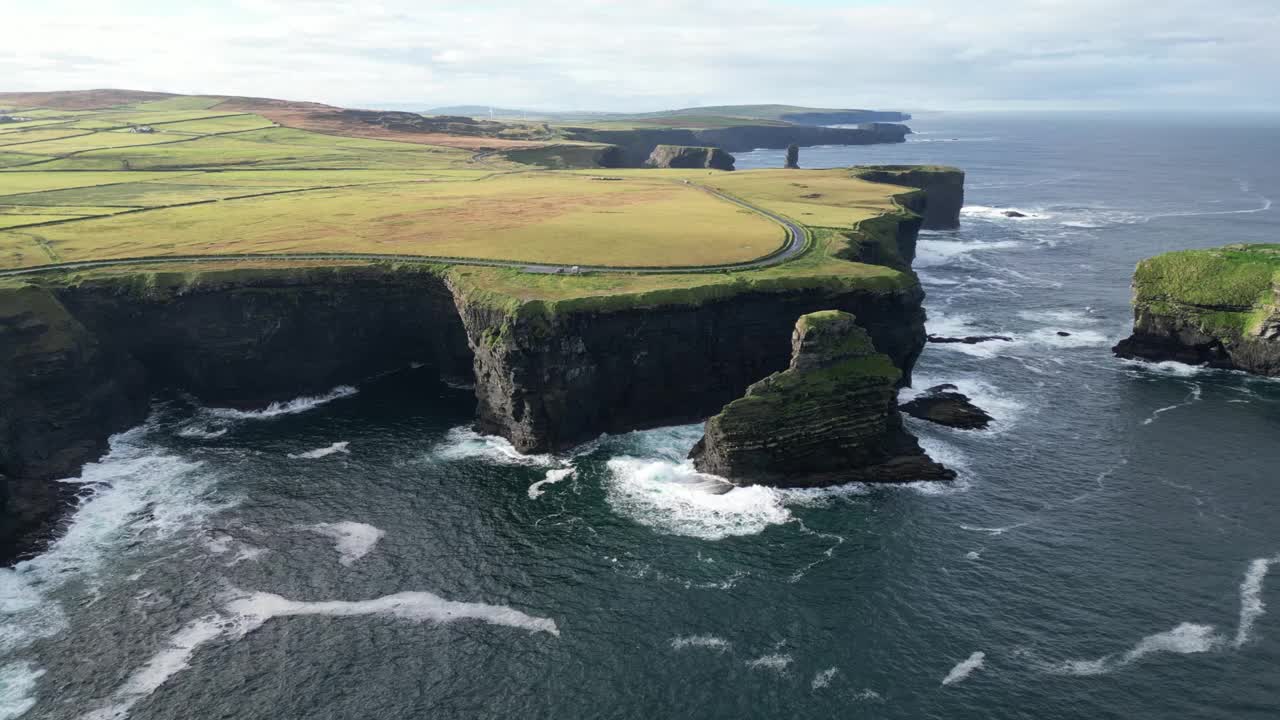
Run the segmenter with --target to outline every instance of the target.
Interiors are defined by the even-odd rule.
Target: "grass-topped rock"
[[[1280,244],[1236,245],[1218,248],[1178,251],[1152,257],[1138,264],[1134,277],[1134,334],[1114,347],[1119,356],[1156,361],[1175,361],[1244,371],[1262,375],[1280,376],[1280,304],[1276,301],[1280,280]]]
[[[897,482],[951,479],[954,473],[930,459],[904,427],[896,406],[896,392],[901,373],[888,356],[877,352],[870,337],[848,312],[822,311],[801,316],[794,327],[790,367],[750,386],[743,397],[730,403],[707,422],[705,435],[690,454],[699,470],[726,477],[739,484],[765,484],[791,486],[816,486],[854,482]]]

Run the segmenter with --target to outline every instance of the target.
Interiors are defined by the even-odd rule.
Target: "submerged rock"
[[[931,343],[946,344],[976,344],[993,341],[997,341],[1012,342],[1012,338],[1007,336],[991,335],[956,337],[952,337],[933,335],[931,334],[927,336],[927,341]]]
[[[852,314],[838,311],[823,311],[800,316],[793,333],[791,366],[750,386],[744,397],[730,403],[707,422],[705,434],[690,454],[699,470],[719,475],[740,484],[767,484],[787,486],[818,486],[853,482],[896,482],[951,479],[955,473],[930,459],[904,427],[895,405],[896,387],[901,374],[888,356],[878,353],[867,333],[857,325]]]
[[[1002,213],[1005,217],[1012,218],[1025,218],[1029,216],[1021,212],[1014,210],[1007,210]]]
[[[717,147],[699,147],[672,145],[658,145],[652,152],[645,164],[650,167],[661,168],[681,168],[686,169],[705,168],[729,171],[734,170],[735,158],[727,152]]]
[[[958,391],[955,385],[943,384],[929,388],[912,400],[899,406],[901,412],[923,420],[959,429],[985,429],[993,419],[989,414],[972,403],[968,397]]]
[[[1156,362],[1173,361],[1241,371],[1268,376],[1280,376],[1280,245],[1230,245],[1225,247],[1167,253],[1140,262],[1134,274],[1134,333],[1112,349],[1118,356]]]

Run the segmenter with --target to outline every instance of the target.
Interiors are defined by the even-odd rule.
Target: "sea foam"
[[[471,459],[482,460],[502,465],[544,467],[558,466],[560,462],[554,456],[545,454],[531,455],[520,453],[509,441],[502,437],[482,434],[468,427],[457,427],[450,430],[443,441],[432,450],[432,455],[438,458],[451,461]]]
[[[543,480],[536,482],[529,486],[527,493],[530,499],[536,499],[545,493],[542,487],[560,482],[574,475],[576,469],[571,468],[561,468],[548,470]]]
[[[385,531],[368,524],[350,521],[344,521],[333,523],[323,523],[307,526],[309,530],[334,540],[340,564],[350,566],[368,554],[385,535]]]
[[[973,653],[966,659],[955,665],[942,681],[942,686],[951,685],[962,681],[969,677],[972,673],[984,667],[985,661],[985,652],[978,651]]]
[[[712,635],[694,635],[692,636],[680,636],[673,638],[670,642],[671,647],[676,650],[682,650],[690,648],[696,648],[709,649],[722,653],[730,649],[730,642],[720,637]]]
[[[358,392],[355,387],[339,386],[324,394],[312,396],[303,396],[283,402],[272,402],[265,409],[248,411],[229,408],[208,408],[206,412],[215,417],[238,420],[269,420],[284,416],[306,412],[336,400],[354,395]]]
[[[16,661],[0,666],[0,720],[13,720],[23,715],[35,705],[37,698],[35,691],[39,679],[46,672],[29,661]]]
[[[349,454],[349,442],[343,441],[341,442],[336,442],[326,447],[295,454],[287,454],[290,459],[320,459],[335,454]]]

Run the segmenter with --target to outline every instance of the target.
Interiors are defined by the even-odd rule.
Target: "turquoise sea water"
[[[1280,715],[1280,482],[1280,382],[1185,367],[1121,362],[1108,350],[1129,328],[1129,274],[1138,258],[1177,248],[1278,238],[1280,120],[1072,116],[938,115],[912,121],[919,134],[905,145],[803,149],[804,167],[911,162],[956,164],[970,173],[963,229],[922,236],[917,266],[927,289],[931,333],[1011,335],[1013,343],[929,346],[917,369],[916,386],[954,382],[997,418],[990,431],[963,432],[910,423],[933,455],[961,471],[956,483],[803,492],[748,488],[713,495],[681,460],[701,433],[695,425],[604,438],[563,456],[520,457],[504,442],[470,433],[471,394],[411,370],[256,413],[219,412],[177,397],[162,399],[148,424],[116,438],[110,456],[85,470],[86,499],[64,538],[44,554],[0,575],[0,718],[777,718],[1268,718]],[[740,154],[739,167],[781,166],[782,152]]]

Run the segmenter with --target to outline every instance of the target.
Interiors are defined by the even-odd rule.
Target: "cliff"
[[[695,129],[673,128],[602,129],[582,127],[563,127],[562,131],[569,140],[619,146],[622,167],[641,167],[658,145],[706,146],[717,147],[729,153],[744,152],[759,148],[783,149],[793,144],[803,147],[819,145],[857,145],[904,142],[911,130],[903,125],[878,123],[864,128],[834,128],[804,125],[744,125],[728,127]]]
[[[1280,245],[1232,245],[1221,248],[1172,252],[1140,262],[1134,274],[1134,332],[1113,349],[1121,357],[1200,364],[1270,376],[1280,375]]]
[[[897,383],[902,373],[889,357],[877,352],[869,335],[857,325],[853,315],[835,310],[802,315],[794,326],[789,367],[749,386],[744,396],[732,402],[707,421],[705,435],[690,454],[699,470],[728,478],[737,483],[794,486],[813,486],[853,482],[896,482],[952,479],[955,474],[927,457],[913,436],[906,432],[896,408]]]
[[[923,189],[928,197],[928,205],[923,214],[922,230],[950,230],[960,228],[960,212],[964,204],[964,172],[956,168],[923,166],[862,166],[854,171],[856,176],[867,180]]]
[[[149,404],[140,367],[128,357],[102,345],[48,290],[24,285],[0,293],[0,563],[27,548],[33,535],[56,519],[56,510],[68,500],[69,486],[52,483],[53,479],[74,475],[82,464],[99,456],[105,449],[107,436],[142,421]]]
[[[704,168],[728,171],[734,170],[735,159],[732,155],[718,148],[665,145],[658,145],[653,151],[645,164],[649,167],[664,168]]]
[[[805,253],[777,266],[721,273],[555,275],[496,268],[357,262],[254,264],[223,270],[191,264],[145,269],[134,266],[39,275],[23,283],[0,282],[0,561],[10,560],[54,521],[67,501],[52,479],[74,475],[103,451],[108,436],[142,420],[154,393],[168,388],[189,392],[207,404],[251,407],[326,390],[420,361],[442,376],[474,379],[479,429],[504,436],[524,453],[563,449],[605,433],[698,421],[718,412],[756,381],[789,366],[795,318],[820,310],[850,312],[905,383],[925,342],[923,292],[909,267],[926,192],[896,194],[894,209],[850,229],[809,228]]]

